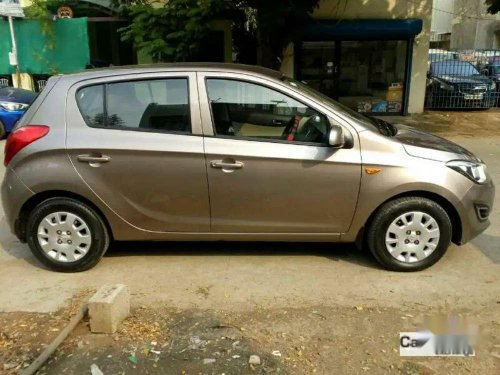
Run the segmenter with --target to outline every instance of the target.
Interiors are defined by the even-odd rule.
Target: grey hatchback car
[[[413,271],[424,269],[440,259],[451,243],[463,244],[486,229],[494,197],[494,186],[482,161],[460,146],[422,131],[363,116],[308,87],[275,71],[249,66],[201,63],[122,67],[52,77],[8,139],[5,148],[6,171],[2,186],[2,200],[7,220],[12,230],[44,265],[56,271],[81,271],[93,267],[107,250],[110,240],[213,241],[296,241],[355,242],[368,248],[381,265],[390,270]]]

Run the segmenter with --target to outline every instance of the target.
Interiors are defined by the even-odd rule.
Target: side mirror
[[[345,144],[345,140],[344,133],[342,127],[341,127],[337,125],[332,125],[329,132],[328,137],[328,143],[331,147],[340,148],[344,146]]]
[[[484,69],[481,71],[482,75],[487,76],[489,75],[489,71],[488,69]]]

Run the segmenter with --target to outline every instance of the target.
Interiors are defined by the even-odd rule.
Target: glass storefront
[[[405,84],[408,59],[407,54],[408,40],[391,40],[379,41],[375,40],[357,41],[325,41],[303,42],[299,49],[297,59],[297,78],[306,82],[323,93],[360,112],[380,114],[400,114],[404,112],[405,100]]]

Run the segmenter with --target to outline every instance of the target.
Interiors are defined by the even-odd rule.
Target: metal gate
[[[500,50],[453,50],[449,51],[445,50],[430,49],[429,51],[425,107],[430,109],[488,108],[500,106]]]

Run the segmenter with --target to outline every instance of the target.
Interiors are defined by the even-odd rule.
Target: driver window
[[[242,81],[225,79],[207,79],[207,90],[213,118],[215,134],[220,136],[280,140],[292,142],[321,143],[326,143],[329,126],[328,120],[325,116],[304,104],[282,93],[257,84]]]

